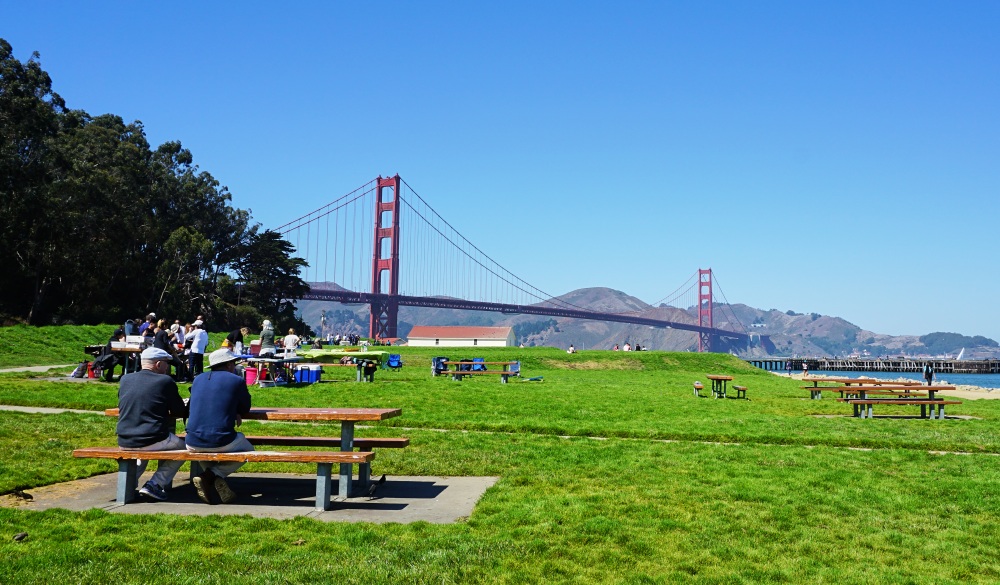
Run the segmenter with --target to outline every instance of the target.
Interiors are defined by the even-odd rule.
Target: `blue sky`
[[[1000,44],[997,40],[998,2],[381,2],[266,3],[0,2],[0,34],[23,60],[35,50],[70,107],[143,121],[151,144],[180,139],[201,166],[230,188],[236,207],[251,209],[256,220],[271,228],[325,204],[377,176],[398,173],[447,220],[486,253],[528,282],[554,295],[589,286],[609,286],[651,303],[667,296],[699,268],[712,267],[728,300],[761,308],[836,315],[878,333],[909,334],[949,331],[1000,339],[1000,312],[995,309],[1000,132]]]

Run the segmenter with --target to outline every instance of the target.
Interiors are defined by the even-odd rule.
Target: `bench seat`
[[[945,419],[945,405],[962,404],[962,401],[938,399],[918,398],[914,399],[908,398],[877,398],[871,399],[841,398],[837,401],[850,403],[854,408],[854,417],[873,419],[873,405],[902,405],[921,406],[921,418],[928,418],[927,406],[930,406],[929,419]],[[935,406],[937,412],[935,416]]]
[[[501,376],[501,383],[507,383],[507,379],[512,376],[519,377],[520,373],[519,371],[507,370],[481,370],[477,371],[450,371],[447,373],[451,374],[453,380],[460,381],[462,377],[470,375],[474,376],[479,375],[497,375]]]
[[[289,436],[257,436],[245,435],[246,439],[255,446],[261,445],[295,447],[330,448],[341,448],[341,437]],[[405,438],[354,438],[352,447],[365,451],[369,451],[375,448],[404,448],[409,446],[411,440]],[[359,463],[359,479],[362,489],[369,487],[371,472],[371,466],[369,462]],[[186,434],[180,433],[178,437],[183,439]],[[196,474],[194,468],[191,473]]]
[[[337,464],[369,464],[375,457],[374,452],[334,451],[262,451],[219,453],[192,452],[187,450],[149,451],[128,450],[117,447],[91,447],[73,450],[73,456],[79,458],[104,458],[117,460],[119,465],[116,502],[120,505],[124,505],[134,500],[137,486],[137,460],[165,460],[203,462],[256,462],[313,463],[317,464],[317,485],[315,510],[328,510],[332,493],[332,465]],[[345,480],[351,481],[349,474]]]
[[[747,386],[733,385],[732,387],[737,393],[737,398],[746,398]]]
[[[694,382],[693,385],[693,392],[694,396],[700,397],[700,391],[705,387],[699,382]]]

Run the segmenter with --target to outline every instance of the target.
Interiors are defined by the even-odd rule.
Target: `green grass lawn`
[[[324,371],[324,384],[251,390],[255,405],[402,407],[403,416],[365,429],[364,436],[409,436],[409,449],[380,451],[372,472],[393,475],[488,475],[501,477],[466,520],[455,525],[322,523],[303,518],[283,521],[235,517],[137,516],[91,512],[0,510],[0,583],[82,582],[171,583],[353,582],[362,583],[676,583],[992,583],[1000,581],[1000,496],[1000,403],[969,400],[948,410],[970,419],[937,421],[902,418],[862,420],[845,417],[851,408],[828,397],[814,402],[798,382],[762,372],[726,355],[584,351],[573,355],[550,349],[439,350],[399,348],[407,365],[399,372],[379,371],[373,384],[352,383],[353,369]],[[0,412],[0,493],[114,471],[114,462],[72,459],[72,448],[114,443],[114,421],[97,414],[44,415]],[[0,374],[0,403],[99,409],[115,406],[117,385],[41,381],[27,374]],[[458,382],[429,376],[432,355],[522,360],[524,376],[543,376],[543,382],[512,381],[505,385],[488,376]],[[691,383],[709,373],[729,373],[748,388],[749,401],[692,397]],[[331,434],[330,426],[267,424],[266,434]],[[242,471],[303,471],[301,466],[249,464]],[[262,434],[264,425],[250,421],[241,430]],[[23,530],[31,535],[22,543],[10,538]],[[898,414],[914,415],[917,408],[901,406]]]

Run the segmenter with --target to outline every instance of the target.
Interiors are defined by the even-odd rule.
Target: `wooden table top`
[[[711,380],[713,380],[730,381],[734,379],[733,376],[723,375],[707,375],[706,377]]]
[[[249,420],[315,421],[376,421],[401,416],[401,409],[395,408],[281,408],[256,407],[251,409],[250,414],[242,418]],[[118,408],[104,410],[107,416],[118,416]]]

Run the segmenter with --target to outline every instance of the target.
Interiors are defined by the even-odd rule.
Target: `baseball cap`
[[[142,351],[140,355],[142,360],[171,360],[174,358],[169,353],[161,349],[154,347],[149,347]]]

